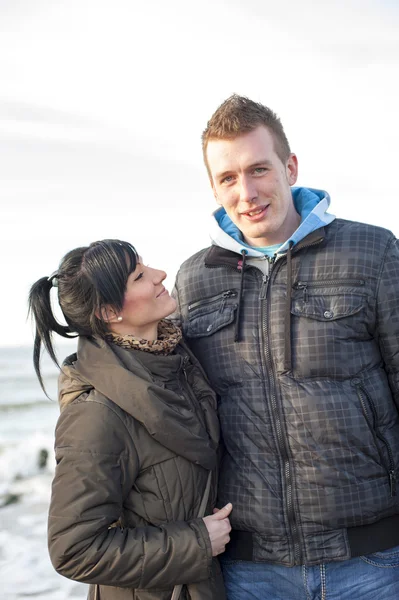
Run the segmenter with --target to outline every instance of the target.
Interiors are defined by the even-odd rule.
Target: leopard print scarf
[[[149,340],[137,338],[132,335],[119,335],[114,333],[110,333],[106,335],[105,339],[109,342],[113,343],[121,347],[135,349],[156,354],[167,355],[172,353],[182,338],[182,333],[180,329],[172,323],[165,320],[161,320],[158,325],[158,340]]]

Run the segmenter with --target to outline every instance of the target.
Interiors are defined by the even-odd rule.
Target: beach
[[[32,364],[32,348],[26,347],[0,348],[0,564],[1,598],[5,600],[20,600],[30,598],[37,600],[51,600],[84,599],[87,595],[88,586],[67,580],[54,571],[49,558],[47,548],[47,517],[51,486],[55,465],[53,446],[54,442],[54,430],[59,411],[56,394],[58,371],[47,356],[43,355],[43,373],[50,400],[45,396],[37,381]],[[74,351],[74,345],[58,349],[60,359]]]

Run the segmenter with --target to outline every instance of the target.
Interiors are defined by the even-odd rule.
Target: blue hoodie
[[[241,232],[227,214],[224,208],[217,209],[213,214],[212,225],[210,234],[213,243],[224,248],[240,253],[242,249],[246,249],[249,256],[258,257],[262,256],[282,253],[287,251],[290,241],[295,245],[313,231],[331,223],[335,219],[334,215],[328,213],[327,210],[330,204],[330,197],[326,191],[309,188],[299,187],[293,187],[292,192],[293,200],[296,211],[301,215],[301,222],[299,226],[290,237],[282,244],[270,247],[271,252],[266,248],[258,248],[250,246],[245,243]]]

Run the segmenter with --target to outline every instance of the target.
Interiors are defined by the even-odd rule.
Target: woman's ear
[[[98,319],[106,323],[113,323],[122,321],[122,317],[118,315],[114,308],[108,305],[106,305],[95,311],[95,314]]]

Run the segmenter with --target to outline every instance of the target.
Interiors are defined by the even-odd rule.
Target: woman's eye
[[[142,278],[144,273],[142,272],[140,272],[134,280],[135,281],[136,281]]]

